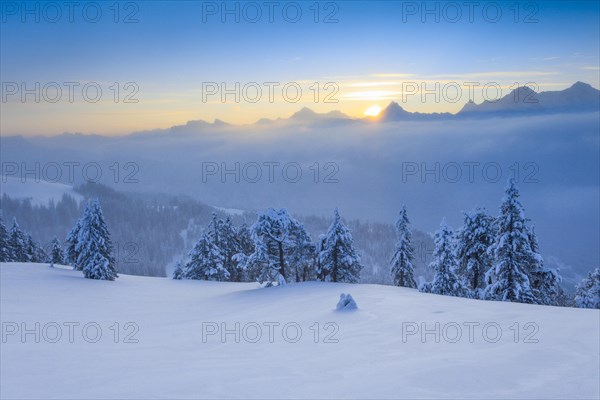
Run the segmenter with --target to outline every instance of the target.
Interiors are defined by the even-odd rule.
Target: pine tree
[[[564,294],[560,285],[562,279],[558,269],[554,269],[546,268],[542,257],[539,253],[539,246],[534,226],[528,229],[528,238],[532,254],[527,270],[528,275],[536,303],[546,305],[559,305]]]
[[[316,271],[314,262],[316,249],[309,234],[301,224],[293,224],[290,228],[290,236],[293,244],[289,262],[293,269],[295,282],[301,282],[314,280],[316,276]]]
[[[46,253],[44,249],[39,243],[35,242],[34,245],[35,250],[34,253],[35,262],[41,263],[45,263],[48,262],[49,258],[48,254]]]
[[[183,270],[183,277],[186,279],[202,280],[221,281],[225,281],[229,279],[229,273],[224,266],[224,258],[222,253],[208,233],[205,232],[201,237],[189,254],[190,259],[186,264]]]
[[[458,267],[457,261],[455,255],[453,232],[451,228],[447,225],[444,218],[441,223],[439,230],[436,231],[434,240],[435,246],[433,254],[433,260],[430,266],[434,271],[434,277],[432,282],[426,286],[428,292],[441,295],[460,296],[465,296],[465,289],[456,272]]]
[[[470,293],[471,297],[480,298],[485,287],[485,274],[491,268],[492,262],[488,250],[493,241],[494,235],[493,227],[494,223],[494,218],[488,215],[484,209],[479,208],[464,214],[464,223],[457,233],[457,237],[456,252],[458,264],[458,275],[465,281],[465,285]]]
[[[221,248],[221,240],[220,233],[222,229],[223,221],[218,218],[216,212],[212,212],[211,217],[211,221],[208,226],[205,232],[210,240],[214,244],[219,248]]]
[[[583,279],[581,283],[577,286],[575,300],[577,307],[584,308],[593,308],[600,309],[600,269],[596,268],[595,270],[588,273],[587,277]]]
[[[2,220],[2,214],[0,210],[0,262],[10,262],[12,257],[11,258],[11,253],[9,243],[10,236],[8,231]]]
[[[242,252],[242,248],[238,238],[238,233],[229,216],[224,221],[220,221],[220,232],[219,236],[220,240],[219,246],[224,258],[224,268],[229,272],[229,280],[233,282],[242,282],[244,279],[244,269],[240,266],[236,255]]]
[[[66,241],[67,243],[66,260],[70,265],[74,267],[75,270],[80,270],[77,263],[78,255],[79,255],[77,250],[78,244],[77,240],[79,235],[79,232],[81,228],[81,219],[78,219],[74,227],[70,231],[67,236]]]
[[[240,264],[250,277],[255,275],[257,281],[268,286],[278,283],[280,285],[308,278],[315,274],[312,270],[312,262],[314,258],[314,248],[311,243],[309,235],[301,224],[289,215],[285,209],[275,210],[269,207],[268,211],[257,213],[257,220],[250,229],[254,249],[252,253],[248,255],[238,254]]]
[[[410,222],[407,216],[406,208],[404,205],[400,212],[399,217],[396,223],[396,229],[397,239],[395,252],[391,260],[391,271],[394,283],[397,286],[416,288],[416,283],[414,277],[414,248],[412,244],[412,233],[410,227]]]
[[[41,262],[38,258],[38,252],[37,247],[30,234],[26,233],[24,233],[26,240],[26,251],[25,251],[28,263],[29,262]]]
[[[325,248],[326,238],[326,234],[320,234],[316,246],[316,279],[320,281],[325,281],[326,276],[327,272],[324,268],[321,262],[321,254]]]
[[[85,278],[101,280],[113,280],[118,277],[114,258],[112,254],[112,243],[108,229],[98,200],[92,200],[86,205],[77,237],[75,251],[77,255],[76,270],[82,270]]]
[[[357,283],[360,279],[360,273],[363,267],[360,263],[360,258],[354,249],[352,236],[348,228],[342,223],[337,207],[334,212],[334,217],[326,235],[324,246],[320,254],[320,271],[324,281],[353,283]]]
[[[246,268],[246,263],[249,256],[255,251],[254,242],[252,238],[252,234],[249,227],[244,223],[237,229],[236,233],[237,235],[236,240],[239,245],[239,252],[232,257],[237,264],[237,268],[241,276],[241,281],[248,281],[253,282],[257,280],[259,273],[259,271]]]
[[[9,235],[9,247],[11,255],[11,261],[16,262],[29,262],[29,257],[27,251],[27,238],[20,228],[15,217],[14,217],[13,222]]]
[[[52,265],[57,264],[64,264],[65,260],[65,255],[63,250],[62,245],[59,240],[55,237],[52,241],[52,247],[50,261]]]
[[[256,281],[269,287],[276,283],[283,285],[285,285],[286,281],[279,271],[280,271],[280,265],[269,252],[267,243],[257,236],[255,239],[254,252],[248,256],[243,258],[243,262],[244,268],[248,271],[252,271],[256,277]]]
[[[292,219],[284,208],[279,211],[270,208],[265,212],[258,213],[256,222],[252,225],[251,230],[255,251],[244,260],[244,268],[248,270],[253,270],[257,271],[257,278],[260,283],[269,286],[276,282],[280,284],[286,284],[287,267],[286,260],[289,253],[289,249],[292,245],[289,238],[289,231]]]
[[[175,268],[173,274],[173,279],[175,280],[179,280],[183,279],[184,273],[181,261],[178,261],[175,266]]]
[[[530,246],[526,221],[523,208],[518,199],[519,193],[514,184],[514,180],[510,178],[500,209],[500,214],[497,220],[497,229],[495,239],[490,250],[493,257],[493,266],[486,275],[486,280],[489,282],[485,290],[485,298],[493,300],[529,303],[534,303],[535,299],[530,285],[530,281],[527,275],[526,270],[535,256]]]

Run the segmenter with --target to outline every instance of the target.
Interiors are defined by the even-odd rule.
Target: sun
[[[377,117],[380,113],[382,110],[382,108],[381,107],[377,105],[374,105],[370,107],[363,113],[367,116],[373,117]]]

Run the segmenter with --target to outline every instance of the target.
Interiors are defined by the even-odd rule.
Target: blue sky
[[[114,22],[113,2],[96,2],[103,13],[96,24],[86,21],[82,12],[85,2],[75,9],[72,23],[68,19],[68,9],[58,1],[63,16],[54,24],[43,17],[54,18],[54,9],[45,2],[26,2],[28,8],[40,10],[40,22],[36,24],[34,15],[22,15],[22,2],[2,2],[1,49],[0,65],[3,82],[27,83],[68,82],[98,82],[104,89],[101,101],[94,103],[64,101],[65,95],[57,103],[20,101],[17,94],[2,103],[3,112],[2,133],[56,133],[76,131],[113,134],[180,124],[192,119],[212,120],[218,118],[237,123],[248,123],[263,117],[285,117],[305,105],[322,112],[337,109],[358,117],[372,105],[384,107],[390,100],[399,100],[403,81],[424,82],[498,82],[508,92],[513,83],[535,82],[541,90],[561,90],[580,80],[599,87],[600,7],[597,1],[573,2],[520,2],[515,15],[515,2],[479,2],[471,23],[464,2],[429,2],[427,7],[439,6],[440,22],[431,13],[422,21],[423,2],[368,2],[350,1],[332,2],[318,2],[320,23],[314,23],[314,2],[279,2],[270,24],[264,2],[257,2],[263,13],[258,23],[244,21],[242,8],[247,4],[230,2],[227,7],[240,9],[240,23],[231,14],[223,24],[219,15],[203,15],[203,10],[222,3],[192,1],[168,2],[120,2],[118,23]],[[258,103],[228,101],[224,103],[216,96],[206,102],[202,100],[202,82],[233,83],[264,82],[298,82],[304,90],[300,102],[291,104],[278,97],[274,103],[266,101],[265,93]],[[453,103],[443,101],[423,101],[416,96],[401,105],[412,111],[458,111],[469,98]],[[135,82],[139,89],[136,104],[115,103],[107,88],[114,82]],[[327,81],[339,86],[336,103],[315,102],[308,88],[315,81],[321,89]],[[281,9],[286,5],[292,18],[295,3],[303,11],[298,23],[286,22]],[[322,23],[323,18],[334,10],[337,23]],[[462,15],[455,23],[447,20],[455,17],[454,5],[459,5]],[[131,11],[138,23],[121,22]],[[502,13],[497,22],[491,22],[498,6]],[[481,93],[475,92],[475,102],[482,101]],[[95,8],[91,4],[87,9],[93,18]],[[414,5],[417,12],[407,14]],[[533,13],[528,24],[524,20]]]

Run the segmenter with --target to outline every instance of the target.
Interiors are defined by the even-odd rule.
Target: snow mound
[[[356,303],[352,296],[350,294],[346,294],[342,293],[340,296],[339,302],[337,303],[336,310],[339,311],[352,311],[357,309],[358,308]]]

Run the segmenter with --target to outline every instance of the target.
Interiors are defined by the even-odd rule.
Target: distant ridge
[[[551,91],[537,92],[526,86],[518,87],[505,96],[495,101],[487,101],[477,104],[469,100],[458,113],[423,113],[406,111],[398,102],[393,101],[375,117],[354,118],[336,110],[325,113],[319,113],[305,106],[287,118],[278,118],[274,119],[262,118],[251,124],[235,125],[216,118],[212,123],[201,120],[192,120],[182,125],[176,125],[168,128],[148,130],[134,132],[128,135],[144,137],[157,136],[168,134],[180,136],[192,136],[200,132],[217,133],[221,131],[243,127],[273,129],[291,126],[322,127],[331,127],[349,125],[383,123],[399,121],[433,121],[461,119],[520,116],[588,112],[600,112],[600,91],[585,82],[577,82],[568,88],[561,91]],[[59,136],[68,141],[74,136],[83,136],[92,141],[94,137],[102,138],[102,135],[75,133],[65,133]],[[10,135],[3,135],[2,141],[6,142]]]
[[[281,127],[293,125],[312,126],[334,126],[346,124],[381,123],[400,121],[432,121],[471,118],[488,118],[502,116],[587,112],[600,111],[600,91],[583,82],[577,82],[570,87],[561,91],[554,91],[536,92],[529,87],[525,86],[518,87],[505,96],[495,101],[487,101],[477,104],[472,101],[467,102],[457,114],[445,113],[424,113],[407,111],[397,102],[393,101],[376,117],[354,118],[336,110],[325,113],[318,113],[308,107],[304,107],[287,118],[268,119],[264,118],[245,126],[268,127]],[[189,122],[185,125],[177,126],[167,129],[172,132],[210,129],[215,130],[236,126],[216,119],[213,124],[199,120]]]
[[[581,82],[577,82],[570,87],[561,91],[547,91],[538,93],[526,86],[517,88],[507,95],[494,102],[486,101],[480,104],[476,104],[472,102],[467,103],[457,115],[461,116],[490,114],[492,115],[525,114],[554,113],[596,111],[600,110],[600,91],[594,88],[589,84]]]

